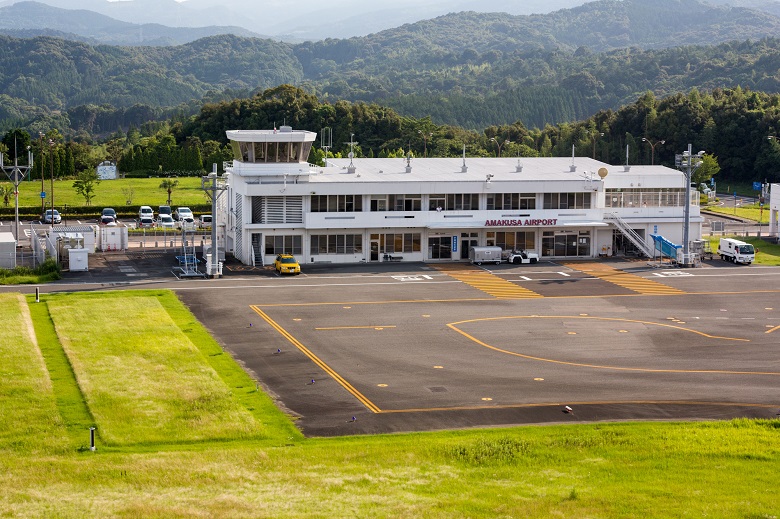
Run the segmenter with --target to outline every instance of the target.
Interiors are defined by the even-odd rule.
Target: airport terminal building
[[[470,246],[498,246],[506,250],[517,249],[536,252],[543,259],[591,258],[653,251],[652,234],[662,235],[673,243],[682,243],[686,187],[683,172],[662,166],[613,166],[585,157],[505,158],[396,158],[359,158],[329,159],[324,167],[306,163],[316,133],[284,127],[278,130],[236,130],[227,132],[235,157],[226,167],[226,194],[219,198],[217,222],[224,249],[246,265],[268,265],[280,253],[293,254],[301,264],[397,261],[455,262],[467,259]],[[698,192],[692,190],[690,202],[690,240],[700,239],[702,226]]]

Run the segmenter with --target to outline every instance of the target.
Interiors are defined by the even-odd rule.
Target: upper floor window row
[[[362,195],[311,195],[311,212],[363,212]]]
[[[577,193],[544,193],[543,198],[543,209],[591,209],[591,192],[579,192]]]
[[[487,210],[522,210],[520,209],[530,210],[536,208],[536,195],[532,193],[489,193],[487,196]]]

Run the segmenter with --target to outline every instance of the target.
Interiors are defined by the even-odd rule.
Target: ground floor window
[[[321,235],[310,235],[311,253],[320,255],[333,254],[349,254],[362,253],[362,234],[326,234]]]
[[[496,246],[500,247],[504,250],[534,250],[536,247],[536,231],[519,231],[517,232],[488,232],[486,236],[486,244],[489,246]]]
[[[298,235],[265,235],[265,255],[272,255],[285,254],[302,255],[302,236]]]
[[[542,256],[571,257],[587,257],[592,255],[590,248],[591,240],[590,231],[544,231],[542,238]]]
[[[399,253],[403,252],[408,253],[417,252],[421,251],[421,233],[389,233],[385,234],[371,234],[372,240],[379,240],[379,253]]]

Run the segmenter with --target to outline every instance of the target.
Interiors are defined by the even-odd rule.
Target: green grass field
[[[113,207],[118,210],[126,205],[128,195],[131,191],[132,205],[151,205],[156,212],[157,206],[166,204],[168,195],[166,190],[160,188],[161,178],[125,179],[105,180],[96,185],[92,206],[97,208]],[[185,206],[210,203],[201,187],[201,177],[182,177],[175,179],[179,184],[171,191],[172,206]],[[71,208],[85,205],[85,200],[73,187],[72,179],[54,182],[55,205],[61,212],[65,204]],[[24,182],[19,187],[19,207],[41,207],[40,195],[42,188],[40,180]],[[43,188],[46,193],[46,205],[51,203],[51,182],[45,181]],[[14,207],[12,199],[10,207]]]
[[[8,325],[0,329],[0,515],[7,517],[280,518],[396,518],[701,517],[768,518],[780,515],[776,492],[780,482],[780,420],[738,420],[723,422],[568,425],[317,439],[304,439],[294,426],[169,291],[150,290],[43,295],[40,302],[15,294],[0,294],[0,313]],[[88,450],[89,426],[97,427],[97,452]]]

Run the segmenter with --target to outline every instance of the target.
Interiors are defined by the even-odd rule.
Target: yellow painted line
[[[435,268],[445,273],[451,277],[483,292],[500,299],[521,299],[542,298],[542,295],[516,284],[499,277],[489,272],[473,267],[465,270],[462,265],[457,271],[448,266],[443,266],[437,265]]]
[[[586,273],[603,280],[642,294],[663,295],[671,295],[684,294],[685,292],[675,288],[617,269],[601,263],[563,263],[563,265],[574,270]]]
[[[648,400],[646,401],[573,401],[540,403],[518,404],[507,404],[485,405],[442,407],[385,410],[381,411],[382,414],[436,412],[447,411],[481,410],[498,409],[513,409],[547,407],[556,407],[566,405],[573,407],[576,415],[576,406],[581,405],[676,405],[713,406],[720,407],[733,406],[757,408],[772,409],[778,408],[772,404],[764,404],[729,402],[685,401],[658,401]]]
[[[777,330],[780,329],[780,325],[775,327],[774,327],[770,329],[765,332],[767,334],[772,333]]]
[[[360,329],[372,329],[376,330],[390,328],[397,328],[393,325],[375,325],[373,326],[354,326],[332,327],[318,327],[314,329],[317,330],[324,331],[331,330],[337,330]]]
[[[253,305],[249,307],[254,311],[272,327],[328,374],[372,412],[375,413],[381,413],[380,409],[342,377],[334,370],[307,348],[299,341],[256,306]]]
[[[583,317],[577,316],[513,316],[511,317],[496,317],[466,320],[447,324],[447,326],[479,345],[497,352],[526,359],[556,364],[596,369],[652,373],[673,373],[706,374],[749,375],[779,376],[780,372],[761,372],[718,370],[688,370],[637,368],[579,363],[533,356],[515,352],[492,346],[459,329],[456,325],[482,321],[492,321],[506,319],[596,319],[610,321],[630,322],[647,325],[671,328],[699,335],[707,338],[743,342],[751,342],[747,339],[713,336],[702,332],[668,324],[618,318]]]

